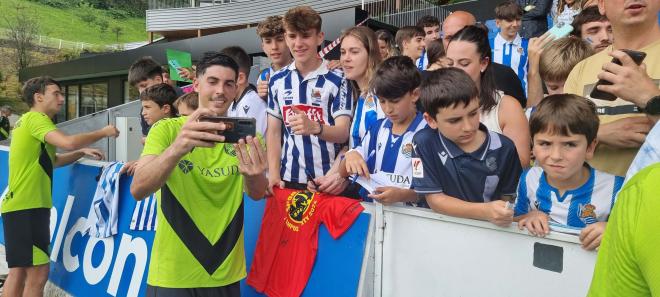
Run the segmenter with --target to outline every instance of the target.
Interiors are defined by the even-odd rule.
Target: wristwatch
[[[660,95],[656,95],[656,96],[651,98],[647,103],[646,107],[644,108],[644,112],[649,115],[660,115]]]

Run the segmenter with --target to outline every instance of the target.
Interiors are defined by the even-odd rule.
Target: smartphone
[[[221,122],[225,124],[226,128],[224,131],[218,131],[218,134],[225,137],[225,143],[237,143],[239,139],[244,139],[248,136],[256,136],[256,119],[252,118],[240,117],[232,117],[210,116],[202,117],[198,121],[205,122],[213,122],[217,123]]]
[[[613,101],[617,99],[617,96],[610,93],[598,90],[597,86],[602,85],[611,85],[612,83],[608,81],[600,79],[596,84],[590,94],[590,97],[593,98],[610,101]],[[645,58],[647,53],[632,50],[622,49],[622,51],[629,55],[636,64],[640,65]],[[621,66],[621,62],[617,58],[613,58],[612,62]]]
[[[517,196],[517,194],[504,194],[506,195],[502,195],[501,200],[505,201],[506,203],[506,208],[509,209],[513,209],[515,205]]]
[[[552,36],[554,36],[554,40],[558,40],[559,39],[567,36],[572,32],[574,28],[569,24],[565,24],[562,22],[560,22],[556,24],[547,32]]]

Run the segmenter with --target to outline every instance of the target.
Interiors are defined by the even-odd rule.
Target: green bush
[[[58,8],[71,8],[76,7],[82,3],[82,1],[80,0],[31,0],[29,1],[34,2]]]

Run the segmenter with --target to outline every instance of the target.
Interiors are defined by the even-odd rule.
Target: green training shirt
[[[172,288],[192,288],[225,286],[239,281],[246,276],[243,237],[243,178],[238,169],[238,160],[232,145],[219,143],[213,148],[195,148],[181,159],[168,178],[158,197],[157,230],[153,244],[147,283],[153,286]],[[173,143],[187,117],[160,120],[152,127],[147,137],[142,155],[159,155]]]
[[[641,171],[625,184],[618,196],[610,217],[599,251],[593,278],[588,296],[594,297],[609,296],[624,296],[628,297],[659,296],[660,292],[660,185],[660,162]]]
[[[9,155],[9,167],[8,192],[2,203],[2,213],[21,210],[39,208],[52,208],[52,176],[56,150],[53,145],[46,143],[45,138],[46,134],[57,129],[53,122],[46,114],[31,111],[26,113],[18,120],[12,133]]]

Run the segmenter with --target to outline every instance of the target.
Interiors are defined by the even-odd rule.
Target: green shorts
[[[8,212],[2,214],[6,254],[6,258],[9,268],[20,267],[29,267],[41,265],[49,263],[50,227],[50,209],[44,208],[37,208]]]

